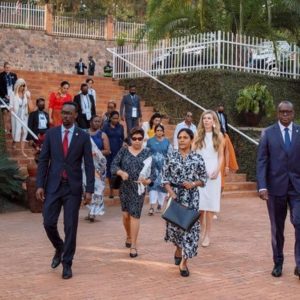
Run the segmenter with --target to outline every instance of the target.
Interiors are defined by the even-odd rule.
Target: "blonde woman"
[[[25,124],[28,124],[28,119],[29,111],[31,108],[30,93],[27,89],[25,80],[20,78],[16,82],[14,88],[14,92],[10,98],[10,110],[16,114]],[[21,151],[24,157],[28,157],[27,156],[24,150],[25,146],[25,143],[27,135],[27,130],[17,119],[12,113],[11,116],[12,133],[13,143],[14,148],[16,142],[21,142]]]
[[[200,219],[202,227],[202,246],[205,247],[209,246],[210,242],[210,237],[213,215],[220,210],[221,184],[221,172],[224,156],[224,139],[222,134],[220,131],[220,125],[216,113],[211,110],[206,110],[201,116],[197,131],[197,136],[195,140],[194,147],[197,153],[201,154],[204,160],[208,177],[207,182],[204,188],[199,188],[200,200],[200,206],[201,215]]]

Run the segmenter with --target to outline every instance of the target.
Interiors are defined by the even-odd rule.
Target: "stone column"
[[[109,15],[107,18],[106,27],[106,37],[105,35],[106,40],[114,40],[114,21],[113,16]]]
[[[51,35],[52,34],[53,18],[53,12],[52,5],[50,4],[45,4],[45,23],[44,27],[47,34]]]

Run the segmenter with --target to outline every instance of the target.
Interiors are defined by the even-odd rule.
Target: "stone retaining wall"
[[[4,61],[9,61],[14,69],[52,72],[59,73],[76,74],[75,63],[81,56],[86,64],[88,63],[88,56],[92,55],[96,62],[96,70],[95,75],[101,75],[103,72],[103,67],[106,63],[106,59],[112,61],[112,57],[106,48],[115,47],[115,42],[111,41],[96,40],[54,36],[49,35],[42,31],[20,29],[6,28],[0,28],[0,44],[1,54],[0,69],[2,68]]]

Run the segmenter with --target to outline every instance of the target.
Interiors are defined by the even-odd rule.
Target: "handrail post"
[[[114,35],[114,19],[112,15],[109,15],[106,20],[106,26],[105,39],[108,40],[114,40],[115,36]]]
[[[220,29],[217,33],[217,68],[220,69],[221,63],[221,33]]]
[[[44,25],[44,29],[47,34],[51,35],[53,32],[53,10],[51,4],[47,3],[46,5],[45,3],[45,12]]]

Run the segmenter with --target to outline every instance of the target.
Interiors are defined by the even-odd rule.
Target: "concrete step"
[[[238,173],[229,173],[225,178],[225,182],[241,182],[246,181],[246,176],[247,178],[246,174]]]
[[[240,191],[224,191],[222,194],[222,200],[224,199],[228,200],[240,198],[258,197],[258,194],[256,190],[244,190]]]
[[[252,190],[256,190],[256,183],[254,182],[248,182],[245,181],[241,182],[228,182],[226,183],[224,188],[224,192],[231,191],[237,191]]]

